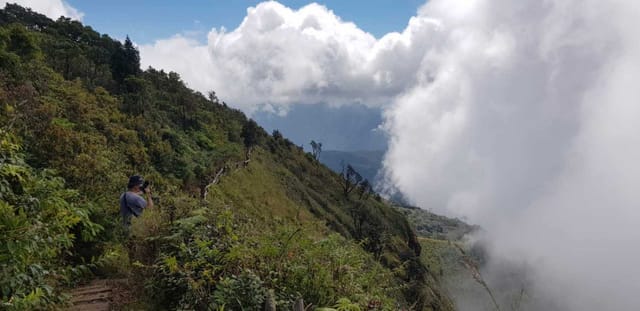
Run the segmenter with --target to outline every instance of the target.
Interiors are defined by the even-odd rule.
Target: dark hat
[[[144,181],[143,177],[139,175],[134,175],[129,178],[128,186],[126,187],[131,188],[132,188],[137,185],[143,185]]]

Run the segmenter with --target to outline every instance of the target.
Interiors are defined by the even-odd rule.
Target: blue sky
[[[157,39],[169,37],[178,33],[189,33],[203,40],[210,28],[223,26],[230,30],[237,27],[246,14],[246,8],[262,1],[246,0],[223,1],[219,0],[154,1],[118,0],[105,1],[69,0],[69,4],[84,13],[83,22],[101,33],[105,33],[117,38],[124,38],[127,34],[138,44],[150,43]],[[425,0],[373,0],[361,1],[325,0],[316,2],[326,6],[345,21],[352,21],[362,29],[378,37],[392,31],[400,31],[404,29],[410,17],[414,16],[419,6],[423,4]],[[288,0],[279,2],[289,7],[297,9],[313,1]]]

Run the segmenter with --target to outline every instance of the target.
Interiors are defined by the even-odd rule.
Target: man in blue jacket
[[[128,237],[130,230],[132,216],[139,217],[145,208],[153,208],[153,201],[151,195],[151,186],[142,187],[145,185],[144,179],[138,175],[130,176],[127,188],[128,190],[121,195],[120,200],[120,212],[122,219],[123,226]],[[143,194],[147,199],[143,198]]]

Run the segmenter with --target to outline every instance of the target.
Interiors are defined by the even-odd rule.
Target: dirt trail
[[[94,280],[89,284],[75,288],[70,293],[72,306],[67,309],[69,311],[107,311],[116,309],[124,303],[131,301],[131,294],[127,287],[128,279],[110,279],[108,280]]]

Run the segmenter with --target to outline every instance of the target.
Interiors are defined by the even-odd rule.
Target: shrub
[[[352,305],[365,307],[373,300],[391,309],[396,301],[390,298],[399,296],[399,289],[395,284],[391,271],[385,269],[369,254],[356,244],[349,242],[337,233],[323,238],[314,238],[318,233],[306,227],[296,227],[282,223],[259,223],[233,214],[230,209],[197,210],[189,217],[178,220],[174,223],[167,248],[163,249],[148,287],[157,295],[155,301],[166,307],[182,309],[205,309],[211,307],[235,310],[249,310],[261,308],[267,292],[273,289],[278,308],[290,309],[297,298],[303,298],[305,302],[317,305],[332,305],[341,298],[348,297]],[[258,231],[251,230],[259,225],[262,229]]]
[[[13,310],[34,309],[46,309],[62,302],[65,297],[56,291],[56,286],[61,282],[69,281],[89,270],[84,266],[71,266],[65,259],[65,254],[73,245],[76,239],[91,240],[101,232],[101,227],[91,222],[87,210],[72,203],[78,192],[64,188],[64,181],[48,171],[37,172],[25,164],[19,146],[9,134],[0,132],[0,304],[3,309]],[[75,227],[79,228],[80,236],[76,237],[70,231]]]

